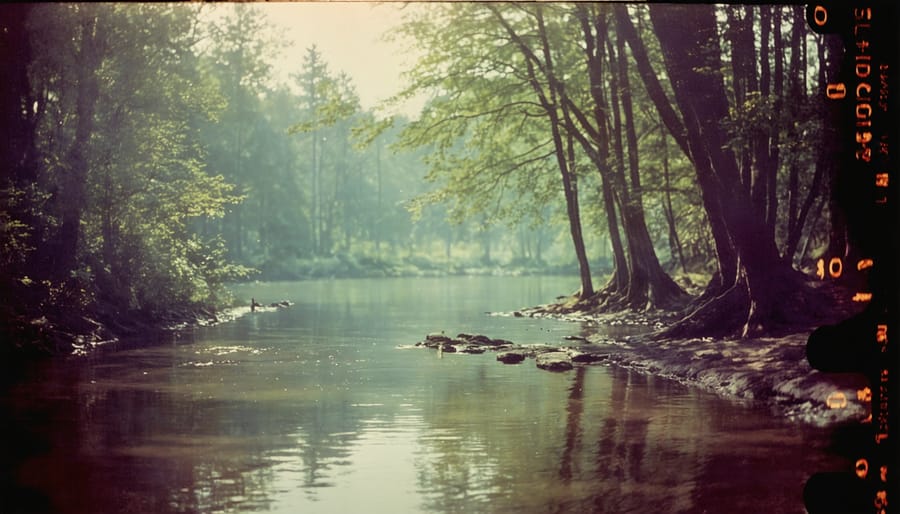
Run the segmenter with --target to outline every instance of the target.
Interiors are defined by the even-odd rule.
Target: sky
[[[285,38],[294,44],[287,48],[275,64],[277,79],[288,83],[290,75],[300,70],[306,49],[315,43],[333,73],[345,72],[352,78],[364,109],[374,108],[377,104],[400,90],[404,84],[399,74],[408,66],[413,65],[411,52],[401,44],[388,42],[382,38],[383,34],[401,22],[403,3],[333,2],[277,2],[253,4],[267,14],[272,24],[285,30]],[[414,118],[422,104],[422,99],[399,108],[395,111]]]

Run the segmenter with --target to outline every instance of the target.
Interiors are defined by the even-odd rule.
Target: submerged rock
[[[418,342],[416,346],[424,346],[430,348],[437,349],[445,345],[450,346],[453,342],[453,340],[441,333],[434,333],[426,335],[425,341]],[[454,349],[449,351],[455,351]]]
[[[504,351],[497,354],[496,359],[497,360],[506,364],[514,364],[522,362],[526,357],[525,353],[521,351],[516,351],[511,350],[507,351]]]
[[[503,339],[492,339],[491,342],[493,346],[498,347],[512,347],[516,345],[511,341],[510,341]]]
[[[450,342],[451,338],[442,333],[431,333],[426,335],[426,342]]]
[[[536,356],[536,364],[538,368],[544,369],[550,371],[564,371],[571,370],[573,367],[572,360],[567,352],[561,352],[556,351],[543,353]]]

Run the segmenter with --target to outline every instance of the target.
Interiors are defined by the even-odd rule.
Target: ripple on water
[[[257,348],[240,345],[230,345],[226,346],[211,346],[197,350],[197,354],[212,354],[218,356],[228,355],[241,352],[242,353],[248,353],[253,355],[257,355],[268,349],[266,348]]]

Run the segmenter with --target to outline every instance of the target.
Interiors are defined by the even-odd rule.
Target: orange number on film
[[[869,467],[867,459],[860,459],[856,461],[855,468],[855,472],[857,476],[861,479],[865,479],[868,474],[868,469]]]
[[[859,401],[868,403],[872,401],[872,390],[868,387],[866,387],[857,391],[857,398]]]
[[[824,26],[827,22],[828,16],[827,10],[824,6],[818,5],[814,7],[813,19],[815,24],[820,27]]]
[[[841,409],[846,407],[847,403],[847,399],[844,393],[839,391],[833,391],[827,398],[825,404],[831,409]]]

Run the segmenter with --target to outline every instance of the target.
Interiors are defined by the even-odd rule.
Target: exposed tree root
[[[691,337],[754,337],[793,331],[833,318],[836,312],[848,312],[853,309],[845,302],[836,304],[834,286],[823,286],[815,287],[799,272],[790,271],[768,281],[762,289],[751,294],[744,279],[714,295],[710,292],[715,289],[710,288],[689,306],[687,314],[680,320],[652,336],[656,340]]]
[[[689,309],[687,315],[669,327],[653,335],[654,339],[669,339],[701,336],[722,337],[733,335],[738,327],[746,318],[747,307],[749,303],[745,288],[733,285],[717,295],[705,294],[701,296],[702,300],[693,302],[693,309]]]

